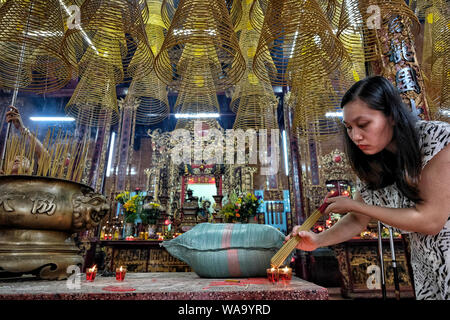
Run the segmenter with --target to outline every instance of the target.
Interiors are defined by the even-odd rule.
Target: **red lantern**
[[[165,225],[167,226],[171,224],[171,221],[168,219],[167,218],[164,222]]]

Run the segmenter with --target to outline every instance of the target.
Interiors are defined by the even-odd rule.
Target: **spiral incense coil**
[[[269,0],[254,0],[251,6],[249,13],[250,22],[254,28],[256,30],[261,31],[263,26],[264,21],[264,17],[267,10]]]
[[[277,100],[271,85],[266,81],[261,80],[250,70],[248,70],[240,81],[236,86],[230,104],[230,109],[235,113],[237,113],[240,107],[245,105],[246,98],[252,96],[261,98],[262,102],[268,103],[277,104]]]
[[[168,100],[168,94],[166,85],[159,79],[153,69],[150,74],[140,79],[133,80],[129,88],[127,95],[127,99],[134,98],[138,100],[138,106],[136,112],[136,124],[145,125],[151,125],[162,121],[167,118],[170,112],[170,108]],[[148,41],[153,53],[156,55],[159,51],[164,40],[164,30],[165,26],[162,21],[161,16],[161,0],[147,1],[150,14],[145,29]]]
[[[297,128],[298,132],[301,136],[313,136],[319,140],[328,138],[333,135],[340,134],[341,126],[335,119],[326,116],[327,112],[332,112],[341,111],[340,107],[340,103],[343,96],[348,89],[353,83],[352,75],[350,69],[344,69],[340,68],[327,77],[317,80],[310,81],[307,74],[303,77],[303,81],[294,84],[292,88],[289,104],[294,108],[294,119],[293,126]]]
[[[139,103],[136,113],[136,123],[142,125],[151,125],[162,121],[167,118],[170,113],[170,108],[168,100],[168,93],[165,85],[157,78],[155,73],[153,71],[150,75],[138,80],[133,80],[129,88],[127,95],[138,99]]]
[[[80,10],[80,28],[69,29],[65,34],[62,45],[62,51],[72,65],[76,69],[80,76],[84,75],[88,67],[92,69],[92,63],[99,65],[108,65],[112,66],[115,83],[128,82],[133,78],[137,79],[148,75],[152,69],[154,57],[146,38],[144,27],[144,19],[149,14],[144,12],[148,9],[143,0],[130,2],[125,0],[104,1],[98,0],[85,0]]]
[[[253,60],[259,40],[260,32],[254,29],[250,23],[248,13],[250,9],[251,2],[243,4],[243,18],[240,24],[235,30],[240,33],[239,41],[240,47],[246,61],[247,68],[244,75],[236,86],[230,104],[230,109],[237,114],[233,127],[233,129],[253,129],[257,130],[262,129],[278,129],[278,123],[277,110],[278,102],[275,95],[267,74],[265,79],[259,79],[253,71]],[[269,60],[266,65],[272,64],[273,71],[275,67],[273,61]]]
[[[240,99],[240,105],[233,127],[234,130],[241,129],[245,130],[250,129],[260,130],[258,129],[278,129],[277,105],[277,101],[272,100],[268,97],[257,95],[246,95]]]
[[[332,25],[333,27],[337,27],[339,23],[339,13],[341,10],[341,6],[342,0],[317,0],[317,2],[320,7],[325,15]]]
[[[70,81],[72,74],[72,69],[66,58],[61,54],[59,49],[63,38],[65,15],[58,0],[42,1],[20,1],[9,1],[3,4],[0,9],[0,85],[5,88],[16,89],[40,93],[55,91],[63,87]]]
[[[197,82],[196,83],[197,88],[192,90],[185,90],[183,87],[178,94],[178,96],[174,106],[174,112],[177,114],[205,114],[218,113],[220,109],[215,88],[214,87],[213,80],[207,64],[203,63],[203,68],[201,69],[193,64],[191,66],[193,69],[202,70],[201,74],[203,74],[202,78],[199,78],[191,73]],[[190,125],[192,119],[187,119],[181,118],[177,120],[176,129],[183,128],[187,129]],[[215,126],[217,119],[201,118],[200,120],[205,121],[211,125]],[[186,83],[191,83],[188,78]],[[200,64],[202,61],[195,61]]]
[[[241,22],[236,31],[240,33],[239,44],[247,66],[244,75],[235,87],[230,104],[230,109],[237,114],[239,107],[244,107],[248,103],[254,106],[251,108],[256,111],[254,103],[260,100],[261,105],[266,105],[270,111],[269,104],[277,104],[277,101],[267,74],[265,78],[261,79],[258,78],[253,71],[253,59],[256,52],[260,34],[249,22],[249,18],[247,14],[250,8],[249,6],[244,6],[243,9],[244,17]],[[274,73],[276,69],[271,58],[269,57],[270,60],[265,63],[266,66],[271,66]]]
[[[243,9],[243,5],[241,0],[226,0],[227,9],[228,9],[230,17],[232,24],[236,30],[237,27],[240,23],[242,19],[244,14]],[[245,2],[248,2],[252,0],[250,0],[245,0]]]
[[[310,79],[328,74],[341,65],[350,61],[343,46],[333,33],[329,23],[318,4],[313,0],[283,0],[281,1],[269,1],[258,47],[254,60],[253,70],[260,79],[264,79],[264,72],[267,71],[272,84],[285,86],[292,85],[299,73],[310,74]],[[270,68],[266,65],[270,55],[277,69],[276,73],[271,72]]]
[[[167,29],[167,27],[163,20],[161,13],[162,7],[164,0],[147,0],[147,4],[149,15],[149,17],[146,22],[147,25],[151,25],[158,26],[164,29]]]
[[[155,62],[156,73],[161,80],[174,90],[194,90],[198,88],[196,82],[185,81],[189,77],[194,80],[187,72],[188,68],[196,77],[202,77],[202,65],[197,68],[188,67],[192,62],[199,59],[207,62],[210,67],[214,85],[216,90],[223,90],[235,84],[242,76],[245,70],[245,61],[240,51],[236,35],[233,30],[233,26],[224,1],[211,2],[200,0],[181,0],[178,6],[160,52],[157,56]]]
[[[173,18],[176,10],[178,1],[170,0],[162,0],[161,12],[161,16],[167,29],[170,27]],[[238,25],[243,15],[242,10],[241,0],[225,0],[227,9],[229,12],[230,18],[233,25],[235,27]]]
[[[167,30],[170,26],[176,10],[177,8],[177,4],[175,0],[162,0],[161,9],[161,16]]]
[[[88,68],[86,73],[82,76],[65,108],[66,114],[73,116],[78,123],[95,127],[110,122],[112,126],[118,122],[119,111],[118,109],[115,82],[112,76],[112,66],[106,64],[101,67],[96,65],[91,69]]]

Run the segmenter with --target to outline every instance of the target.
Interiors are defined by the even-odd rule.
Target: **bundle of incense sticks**
[[[283,264],[283,263],[295,248],[301,240],[300,236],[296,236],[290,238],[279,250],[271,259],[271,264],[272,268],[277,268]],[[310,230],[324,212],[329,204],[324,202],[320,207],[313,212],[299,228],[298,231],[306,231]],[[336,191],[327,197],[334,197],[340,194]]]
[[[27,134],[15,135],[11,135],[7,142],[7,146],[5,154],[4,171],[7,175],[12,173],[12,164],[17,157],[24,161],[28,161],[28,164],[21,163],[18,170],[18,174],[23,174],[59,178],[77,182],[81,182],[85,166],[88,149],[88,143],[85,141],[80,141],[67,133],[63,133],[61,129],[57,133],[55,139],[55,129],[49,129],[42,144],[43,152],[37,158],[36,149],[37,139],[31,138]],[[35,169],[35,159],[37,159],[37,165]],[[38,136],[36,131],[34,137]]]

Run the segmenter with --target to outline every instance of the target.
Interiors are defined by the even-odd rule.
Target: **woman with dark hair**
[[[345,129],[346,151],[351,164],[358,178],[354,200],[347,197],[333,197],[326,200],[329,204],[324,214],[335,213],[348,213],[331,228],[319,234],[308,232],[298,232],[298,226],[294,227],[292,235],[299,235],[301,240],[297,248],[302,250],[311,251],[322,246],[328,246],[346,241],[364,231],[370,219],[375,219],[400,230],[410,233],[411,247],[411,262],[413,269],[417,299],[450,299],[450,149],[450,124],[444,122],[416,120],[404,105],[398,92],[388,80],[379,76],[373,76],[362,80],[354,84],[343,97],[341,104]]]

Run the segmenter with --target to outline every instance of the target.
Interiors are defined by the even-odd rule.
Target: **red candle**
[[[273,268],[267,269],[267,275],[268,279],[271,283],[275,283],[278,282],[279,278],[279,275],[278,268]]]
[[[96,266],[95,264],[92,268],[88,268],[88,270],[86,272],[86,280],[90,282],[93,282],[95,280],[96,272],[97,272],[96,270]]]
[[[279,277],[281,281],[285,284],[289,284],[292,278],[292,268],[284,267],[286,268],[280,268],[279,271]]]
[[[121,265],[121,267],[116,269],[116,280],[119,281],[124,281],[125,276],[126,272],[126,268],[123,268]]]

